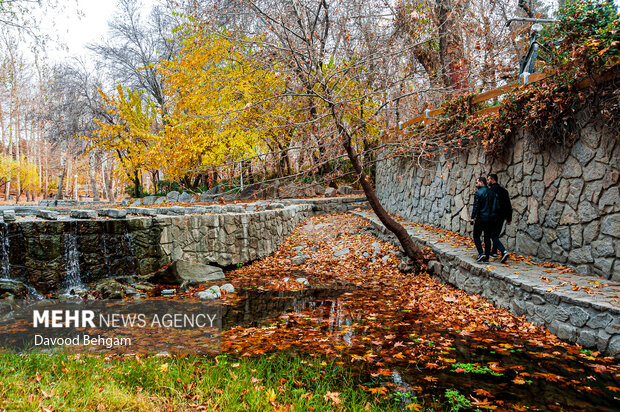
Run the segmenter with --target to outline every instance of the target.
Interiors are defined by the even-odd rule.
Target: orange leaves
[[[377,395],[383,396],[387,394],[388,390],[386,387],[382,386],[381,387],[377,387],[365,388],[366,391],[372,394]]]
[[[483,389],[475,389],[474,392],[476,395],[485,397],[490,398],[494,397],[494,395],[488,391]]]
[[[330,361],[360,370],[379,383],[366,391],[378,396],[388,395],[398,375],[418,393],[444,391],[445,375],[450,375],[450,384],[456,385],[463,380],[480,382],[463,395],[477,409],[502,409],[515,410],[543,401],[526,398],[534,386],[545,385],[568,391],[572,394],[596,390],[597,385],[585,378],[618,372],[618,366],[592,353],[583,354],[580,347],[565,344],[546,330],[491,304],[480,295],[469,295],[441,282],[424,272],[413,276],[399,272],[395,262],[385,262],[382,257],[391,255],[395,248],[361,231],[368,225],[360,219],[345,214],[311,218],[293,232],[274,255],[226,274],[236,287],[253,286],[266,291],[278,291],[279,300],[296,299],[297,305],[276,311],[252,327],[237,326],[223,332],[223,345],[226,352],[254,356],[286,349],[323,356]],[[292,290],[284,288],[283,277],[304,276],[313,285],[329,285],[307,304],[302,303],[314,288]],[[511,386],[511,393],[526,397],[509,403],[503,394],[506,384]],[[299,250],[307,256],[305,265],[292,265],[291,258]],[[239,297],[227,296],[224,303],[239,307],[245,304]],[[333,252],[345,248],[352,250],[348,255],[334,259]],[[614,383],[607,381],[605,395],[619,391]],[[326,395],[325,400],[335,407],[341,396]],[[328,294],[343,286],[347,289],[338,293]],[[556,272],[548,277],[553,282],[557,281]],[[257,379],[252,385],[262,384]]]

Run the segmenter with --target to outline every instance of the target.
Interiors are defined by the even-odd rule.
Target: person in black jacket
[[[496,235],[496,221],[499,208],[499,202],[496,194],[488,188],[486,178],[480,176],[476,181],[476,186],[477,190],[474,195],[474,201],[471,221],[474,225],[473,234],[474,242],[478,252],[477,262],[488,262],[491,249],[491,242],[498,247],[505,254],[505,250]],[[484,238],[485,246],[483,250],[480,238],[481,234],[484,234]]]
[[[500,261],[503,263],[508,259],[508,254],[499,239],[505,221],[509,226],[512,221],[512,208],[509,194],[507,190],[498,184],[498,178],[497,174],[489,174],[487,180],[489,185],[489,189],[497,195],[499,203],[499,210],[497,216],[495,230],[495,236],[497,239],[497,243],[494,243],[491,253],[493,255],[497,255],[497,250],[499,247],[501,254]]]

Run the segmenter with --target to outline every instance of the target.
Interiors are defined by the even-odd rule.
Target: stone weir
[[[176,260],[184,260],[224,267],[246,263],[272,254],[282,242],[301,221],[313,215],[344,212],[359,206],[366,198],[339,198],[291,200],[280,203],[268,203],[243,205],[146,208],[106,209],[70,212],[70,216],[85,216],[83,219],[55,215],[55,211],[39,210],[38,214],[48,219],[26,217],[1,224],[0,277],[24,281],[43,294],[68,290],[73,287],[113,276],[147,275]]]

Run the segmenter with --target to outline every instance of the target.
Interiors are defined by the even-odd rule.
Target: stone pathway
[[[406,221],[401,221],[412,237],[420,246],[430,248],[436,257],[429,262],[429,269],[443,280],[469,293],[478,293],[497,305],[508,309],[516,315],[526,315],[530,321],[547,327],[561,338],[620,358],[620,283],[591,276],[577,274],[570,268],[549,263],[536,263],[527,257],[513,255],[504,265],[498,261],[485,264],[475,262],[476,252],[471,241],[456,233]],[[365,218],[383,235],[392,237],[373,212],[355,210],[355,215]]]

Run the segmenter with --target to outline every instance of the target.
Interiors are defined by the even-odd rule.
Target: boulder
[[[133,214],[149,216],[156,216],[158,212],[154,209],[146,208],[134,207],[130,207],[126,209],[126,213]]]
[[[292,264],[298,265],[302,265],[305,263],[306,259],[304,256],[296,256],[291,259]]]
[[[308,279],[301,277],[299,278],[297,278],[296,281],[297,282],[303,285],[309,285],[309,283]]]
[[[215,285],[213,285],[206,290],[211,291],[219,298],[220,296],[221,298],[221,290],[219,286]]]
[[[227,284],[225,284],[220,287],[220,290],[226,293],[234,293],[235,291],[235,289],[233,285],[229,283]]]
[[[3,220],[6,222],[11,222],[16,220],[16,214],[14,210],[5,210],[3,213]]]
[[[178,198],[178,202],[185,203],[190,203],[195,202],[195,197],[190,194],[186,192],[183,192]]]
[[[49,210],[42,209],[37,211],[37,216],[44,219],[49,220],[57,220],[58,218],[58,212],[50,210]]]
[[[188,284],[198,284],[207,282],[220,280],[225,278],[223,271],[221,268],[200,263],[181,260],[177,260],[170,265],[165,269],[155,272],[150,280],[155,283],[162,284],[179,285],[188,282]]]
[[[170,191],[166,196],[167,202],[177,202],[180,195],[181,194],[177,191]]]
[[[101,209],[97,211],[97,212],[99,216],[113,218],[120,219],[125,218],[128,212],[124,209]]]
[[[317,184],[314,188],[315,194],[321,196],[325,194],[326,190],[323,186]]]
[[[337,192],[337,189],[331,187],[327,187],[325,191],[325,197],[332,197],[336,196]]]
[[[333,257],[337,258],[340,257],[347,255],[350,251],[350,249],[349,248],[345,248],[337,251],[333,254]]]
[[[70,217],[76,219],[90,219],[97,218],[97,211],[95,210],[71,210],[70,213]]]
[[[352,187],[347,185],[340,185],[337,190],[339,194],[343,195],[347,195],[352,193],[353,191]]]
[[[155,287],[153,284],[145,282],[141,282],[133,285],[133,287],[137,290],[146,294],[152,293]]]
[[[196,296],[201,300],[214,300],[218,298],[217,294],[213,291],[209,289],[210,290],[203,291],[196,293]]]
[[[159,197],[158,197],[153,204],[156,205],[158,205],[166,202],[167,198],[163,196]]]
[[[200,194],[199,201],[203,203],[207,203],[215,201],[214,200],[214,195],[213,195],[208,192],[205,192]]]
[[[222,188],[221,185],[217,185],[213,187],[207,192],[212,195],[216,195],[222,192]]]
[[[153,205],[157,199],[157,197],[155,196],[147,196],[142,199],[142,205],[148,206],[149,205]]]
[[[98,284],[95,288],[95,292],[99,292],[104,299],[121,299],[125,297],[124,288],[122,284],[114,280],[107,279]]]
[[[28,294],[28,288],[21,282],[15,280],[7,279],[2,279],[0,282],[0,297],[8,293],[8,294],[12,295],[16,298],[25,298]]]

